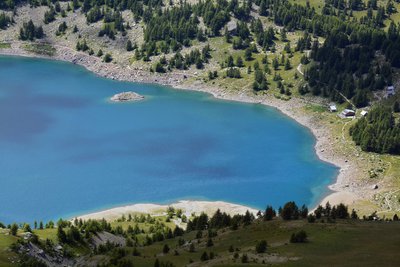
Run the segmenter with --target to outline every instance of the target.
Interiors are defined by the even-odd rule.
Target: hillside
[[[224,213],[215,213],[209,217],[204,214],[189,218],[186,231],[175,226],[172,222],[180,218],[180,210],[168,209],[163,215],[151,216],[140,214],[123,216],[108,223],[104,221],[76,221],[72,223],[64,221],[58,221],[58,228],[53,228],[51,221],[41,228],[38,224],[36,229],[19,228],[17,237],[3,234],[14,230],[3,230],[0,234],[1,240],[5,240],[0,245],[0,261],[3,266],[16,266],[10,262],[18,262],[22,266],[43,266],[34,264],[46,263],[50,266],[68,265],[79,266],[260,266],[267,265],[281,266],[399,266],[399,258],[395,257],[398,247],[400,225],[396,216],[395,221],[379,220],[373,215],[359,220],[353,212],[349,215],[344,205],[320,208],[312,215],[307,216],[307,210],[293,206],[293,202],[285,204],[279,217],[274,217],[274,211],[267,207],[264,215],[255,217],[250,214],[229,216]],[[11,246],[12,250],[7,247],[19,238],[19,242]],[[34,233],[28,235],[27,231]]]

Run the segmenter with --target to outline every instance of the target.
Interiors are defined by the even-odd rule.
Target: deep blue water
[[[318,160],[313,148],[315,141],[310,131],[274,109],[258,105],[217,100],[207,94],[177,90],[155,85],[119,82],[100,78],[80,67],[68,63],[16,57],[0,57],[0,222],[25,221],[57,219],[124,204],[149,202],[166,203],[181,199],[196,199],[221,200],[243,204],[262,209],[269,203],[277,207],[290,200],[313,205],[327,193],[327,186],[337,174],[336,167]],[[132,90],[146,96],[146,101],[126,104],[109,103],[107,99],[115,93]]]

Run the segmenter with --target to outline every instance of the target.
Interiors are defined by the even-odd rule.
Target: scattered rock
[[[378,185],[376,184],[372,186],[373,191],[374,190],[378,189]]]

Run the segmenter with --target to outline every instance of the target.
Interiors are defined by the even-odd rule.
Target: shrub
[[[243,254],[241,258],[241,262],[244,263],[248,263],[248,258],[247,254]]]
[[[168,245],[166,243],[163,248],[163,253],[166,254],[168,253],[170,249]]]
[[[267,249],[267,242],[264,240],[257,242],[256,246],[255,248],[257,253],[265,253]]]
[[[10,233],[11,235],[16,236],[18,231],[18,227],[19,228],[17,224],[15,223],[13,223],[10,228]]]
[[[303,230],[298,231],[300,232],[294,233],[292,234],[290,240],[291,243],[303,243],[307,242],[307,235],[305,231]]]
[[[103,59],[104,62],[108,63],[112,61],[112,57],[111,54],[107,53],[106,53]]]
[[[209,256],[208,256],[207,252],[203,252],[203,253],[200,258],[201,261],[205,261],[209,260]]]

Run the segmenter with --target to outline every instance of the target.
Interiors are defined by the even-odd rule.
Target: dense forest
[[[369,112],[367,116],[362,118],[350,129],[350,133],[357,145],[360,145],[363,150],[381,153],[385,153],[400,154],[400,123],[396,122],[390,107],[378,106]]]

